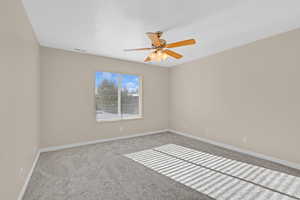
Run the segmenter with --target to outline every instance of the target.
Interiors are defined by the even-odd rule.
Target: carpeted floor
[[[210,197],[158,173],[122,155],[157,147],[167,144],[176,144],[212,154],[252,164],[296,176],[300,176],[300,171],[267,161],[252,157],[185,137],[170,133],[159,134],[90,145],[58,151],[52,152],[42,153],[33,174],[23,200],[126,200],[170,200],[174,200],[178,199],[187,200],[191,200],[195,199],[200,200],[212,199]]]

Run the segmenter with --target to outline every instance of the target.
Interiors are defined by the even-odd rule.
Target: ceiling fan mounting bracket
[[[161,31],[157,31],[156,33],[159,39],[162,35],[164,33]]]

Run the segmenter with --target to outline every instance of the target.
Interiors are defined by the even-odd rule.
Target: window
[[[142,80],[140,76],[136,75],[125,74],[108,72],[96,72],[95,76],[95,90],[96,112],[96,121],[105,121],[116,120],[129,119],[140,118],[142,115],[141,102],[142,104],[141,96],[142,98],[141,91]]]

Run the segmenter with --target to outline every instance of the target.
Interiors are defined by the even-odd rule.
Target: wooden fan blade
[[[175,52],[171,50],[165,49],[167,50],[162,51],[167,54],[168,54],[168,55],[173,57],[177,59],[179,59],[183,57],[182,55]]]
[[[124,49],[124,51],[134,51],[147,50],[151,50],[154,48],[138,48],[136,49]]]
[[[149,56],[145,58],[144,62],[148,62],[152,60],[151,59]]]
[[[190,40],[185,40],[173,43],[168,44],[164,47],[167,48],[171,48],[183,46],[196,44],[195,43],[197,42],[193,39],[188,39]]]
[[[162,46],[161,45],[161,44],[157,33],[147,32],[146,34],[152,42],[152,44],[156,47]]]

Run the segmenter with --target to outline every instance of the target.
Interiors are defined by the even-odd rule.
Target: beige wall
[[[293,162],[300,163],[300,148],[299,144],[300,138],[300,54],[300,29],[263,40],[241,47],[230,50],[170,69],[170,128],[197,136],[236,146],[245,149]]]
[[[2,0],[0,3],[0,11],[1,15],[0,20],[0,89],[1,93],[0,98],[0,170],[0,200],[16,200],[32,165],[38,146],[39,122],[39,51],[39,47],[31,28],[30,24],[25,13],[21,0]]]
[[[48,48],[41,48],[41,93],[42,115],[41,117],[42,123],[41,147],[45,147],[96,140],[146,132],[159,130],[168,128],[168,69],[160,67],[152,66],[96,56],[83,54]],[[95,122],[94,88],[95,71],[107,71],[129,73],[139,74],[143,76],[143,110],[144,119],[130,120],[115,122]],[[123,129],[121,132],[120,127]]]

